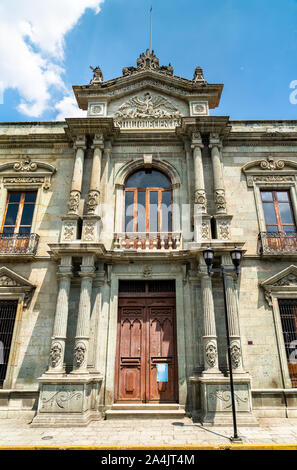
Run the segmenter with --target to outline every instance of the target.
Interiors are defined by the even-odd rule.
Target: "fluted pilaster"
[[[192,141],[191,148],[193,149],[194,171],[195,190],[194,191],[194,202],[198,207],[202,213],[206,213],[206,195],[205,190],[204,175],[202,157],[202,148],[204,147],[202,141],[201,136],[199,132],[194,132],[192,135]]]
[[[95,270],[94,263],[94,255],[89,256],[84,256],[81,267],[80,275],[82,279],[81,284],[79,307],[77,324],[75,341],[73,363],[73,369],[72,373],[87,373],[88,350],[89,346],[90,317],[91,311],[91,306],[92,284]]]
[[[100,194],[101,170],[102,152],[104,148],[104,143],[103,134],[96,134],[94,138],[92,147],[93,151],[93,158],[91,178],[89,191],[87,203],[87,208],[88,214],[95,214],[99,204]]]
[[[210,149],[211,147],[211,156],[213,172],[214,194],[215,203],[216,209],[216,214],[226,213],[226,207],[225,192],[223,172],[220,150],[222,146],[218,134],[211,134],[209,144]]]
[[[47,373],[64,373],[64,361],[68,314],[69,295],[72,272],[71,257],[64,257],[61,261],[58,274],[57,276],[59,280],[59,286],[56,306],[54,326],[49,360],[49,368]]]
[[[203,310],[203,344],[204,366],[203,375],[208,374],[220,374],[218,366],[218,355],[217,338],[214,307],[212,284],[211,277],[208,275],[204,261],[201,257],[200,264],[200,269],[199,276],[201,280],[201,290]]]
[[[74,165],[72,181],[70,195],[68,203],[68,214],[78,214],[80,200],[81,196],[81,192],[83,173],[84,157],[86,146],[86,140],[85,136],[78,136],[75,143],[74,147],[76,150],[75,161]]]
[[[226,296],[227,310],[229,330],[230,342],[230,348],[232,364],[232,368],[235,373],[243,373],[242,353],[240,332],[239,325],[237,294],[236,287],[234,281],[234,273],[225,272],[225,280]],[[234,268],[231,260],[230,255],[225,255],[222,258],[222,262],[223,266],[227,269]]]

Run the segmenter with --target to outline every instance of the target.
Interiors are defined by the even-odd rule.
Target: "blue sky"
[[[123,66],[135,65],[136,59],[149,45],[149,8],[153,5],[153,48],[162,65],[171,62],[175,74],[191,79],[196,65],[202,66],[206,80],[210,83],[225,83],[220,106],[210,114],[227,115],[233,120],[248,119],[297,119],[297,104],[290,103],[290,83],[297,78],[297,0],[152,0],[42,0],[2,0],[0,7],[0,25],[6,27],[10,35],[3,44],[0,36],[0,89],[2,80],[3,102],[0,106],[0,121],[53,120],[72,115],[76,111],[73,102],[71,86],[89,83],[92,75],[89,65],[100,65],[105,80],[121,75]],[[44,7],[36,11],[37,1]],[[4,5],[4,16],[1,11]]]

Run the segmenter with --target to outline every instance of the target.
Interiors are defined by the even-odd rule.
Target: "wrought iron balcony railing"
[[[296,232],[285,232],[260,232],[258,238],[258,250],[261,255],[273,255],[288,254],[297,253],[297,236]]]
[[[39,238],[39,234],[32,233],[28,235],[18,234],[8,235],[4,234],[0,234],[0,255],[6,254],[19,255],[17,254],[24,255],[34,255],[36,254]]]
[[[139,251],[157,251],[178,250],[181,248],[182,238],[180,232],[142,232],[144,233],[136,232],[126,232],[122,233],[114,233],[114,249],[116,250],[131,249]]]

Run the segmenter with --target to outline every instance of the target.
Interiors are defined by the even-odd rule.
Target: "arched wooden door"
[[[175,301],[175,292],[150,292],[151,287],[154,291],[153,281],[142,282],[138,281],[138,288],[142,285],[143,292],[119,292],[119,299],[118,328],[117,335],[118,339],[117,346],[115,384],[115,399],[120,402],[167,403],[173,403],[178,401],[178,386],[177,381],[178,377],[177,362]],[[168,382],[157,382],[157,364],[168,364]]]

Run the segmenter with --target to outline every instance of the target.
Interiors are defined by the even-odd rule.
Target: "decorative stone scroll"
[[[30,157],[21,155],[20,160],[5,163],[0,165],[0,183],[11,186],[26,185],[40,185],[45,190],[50,189],[52,175],[56,172],[56,168],[49,163],[37,161],[32,161]]]
[[[245,174],[247,179],[247,183],[248,187],[253,187],[254,183],[259,184],[289,183],[297,181],[294,175],[297,175],[297,163],[295,162],[283,159],[275,159],[270,155],[265,159],[252,161],[245,164],[242,168],[242,170]]]

